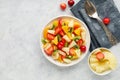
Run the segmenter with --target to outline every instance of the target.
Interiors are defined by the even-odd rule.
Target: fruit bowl
[[[102,48],[98,48],[94,50],[89,54],[88,61],[88,65],[91,71],[96,74],[99,75],[106,75],[110,73],[116,68],[117,62],[116,58],[110,50],[106,48],[100,47]]]
[[[54,64],[58,66],[60,66],[65,67],[74,65],[81,61],[87,54],[89,49],[90,43],[90,36],[87,26],[86,27],[85,23],[78,19],[74,17],[70,16],[61,16],[57,17],[53,19],[43,28],[40,38],[40,44],[42,51],[42,52],[46,59],[47,59]]]

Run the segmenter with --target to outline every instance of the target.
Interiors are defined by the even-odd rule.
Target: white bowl
[[[114,70],[109,70],[102,73],[98,73],[91,68],[89,61],[90,57],[96,50],[101,49],[106,49],[104,50],[108,51],[112,53],[109,49],[102,47],[94,49],[89,55],[88,58],[88,65],[90,69],[93,73],[97,75],[102,75],[100,76],[105,75],[106,75],[112,72]]]
[[[52,19],[51,20],[45,27],[51,23],[53,21],[59,18],[69,18],[74,19],[80,22],[81,23],[82,23],[86,30],[86,46],[87,50],[86,51],[79,59],[75,60],[68,64],[61,63],[57,61],[56,61],[50,56],[46,55],[46,54],[43,49],[42,47],[42,43],[41,40],[43,36],[42,34],[43,32],[44,27],[41,32],[42,32],[40,38],[40,44],[42,52],[46,59],[50,61],[52,63],[58,66],[65,67],[71,66],[76,64],[80,62],[82,59],[83,61],[83,59],[87,54],[89,50],[90,44],[90,34],[88,29],[84,22],[72,16],[64,15],[66,16],[62,16],[56,17]]]

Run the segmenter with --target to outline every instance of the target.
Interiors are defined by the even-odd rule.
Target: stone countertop
[[[61,68],[56,66],[48,61],[43,55],[41,51],[39,43],[41,30],[51,19],[52,18],[61,15],[72,15],[72,14],[69,9],[69,7],[64,11],[60,11],[59,4],[62,2],[66,2],[67,4],[67,0],[18,0],[0,0],[0,80],[119,80],[120,78],[120,57],[119,59],[120,53],[120,43],[117,45],[111,48],[112,51],[116,56],[118,60],[118,64],[117,69],[112,72],[111,74],[104,76],[97,76],[90,71],[87,64],[87,60],[88,54],[86,57],[83,61],[74,66],[65,68]],[[114,0],[120,12],[120,1],[118,0]],[[79,0],[75,0],[76,4]]]

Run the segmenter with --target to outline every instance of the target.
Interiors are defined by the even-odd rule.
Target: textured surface
[[[120,44],[119,44],[115,46],[111,49],[114,53],[116,56],[118,60],[118,66],[116,70],[110,74],[106,76],[101,77],[96,75],[92,73],[88,67],[87,62],[87,58],[88,56],[80,63],[74,66],[67,68],[61,68],[54,65],[45,59],[41,51],[39,44],[39,38],[41,31],[42,28],[49,22],[51,18],[61,15],[72,15],[71,11],[70,13],[68,6],[66,11],[64,11],[64,12],[59,9],[59,5],[61,2],[68,1],[66,0],[20,0],[0,0],[0,80],[74,80],[119,80],[120,78],[120,57],[119,59],[120,53]],[[120,1],[118,0],[114,0],[117,5],[117,6],[120,11],[120,5],[119,7]],[[78,2],[78,0],[75,1]]]
[[[84,4],[85,0],[81,0],[78,4],[71,9],[71,10],[75,16],[81,19],[86,22],[87,25],[89,29],[90,30],[92,43],[90,51],[91,51],[96,48],[99,47],[105,47],[110,48],[112,46],[109,41],[107,37],[105,32],[101,26],[98,22],[98,21],[94,19],[89,17],[86,13],[85,9],[84,8]],[[120,41],[120,26],[119,28],[120,22],[120,14],[113,1],[114,0],[91,0],[92,3],[96,6],[99,17],[102,19],[106,17],[109,17],[110,19],[110,24],[109,24],[105,27],[109,27],[108,28],[116,38],[119,43]]]

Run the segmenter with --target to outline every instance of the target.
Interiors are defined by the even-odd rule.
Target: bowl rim
[[[90,65],[89,61],[91,54],[93,54],[94,51],[98,49],[106,49],[106,50],[111,52],[111,53],[113,52],[109,49],[104,47],[101,47],[97,48],[91,51],[88,57],[88,65],[90,69],[94,74],[102,76],[109,74],[113,71],[111,70],[109,70],[102,73],[98,73],[93,70]]]
[[[49,20],[49,21],[43,28],[42,26],[42,31],[40,33],[40,47],[45,58],[50,62],[58,66],[63,67],[67,67],[72,66],[78,63],[83,60],[88,53],[90,47],[90,43],[91,41],[89,29],[88,29],[86,24],[81,20],[73,16],[69,15],[61,15],[56,17],[55,17]],[[87,34],[88,40],[87,44],[88,43],[86,52],[85,53],[82,57],[83,58],[80,58],[76,60],[75,61],[74,63],[66,64],[60,63],[54,60],[50,60],[48,55],[46,55],[43,49],[42,45],[43,45],[41,41],[44,28],[51,22],[58,18],[62,18],[60,17],[65,17],[72,18],[78,21],[84,25],[84,29],[85,27]]]

